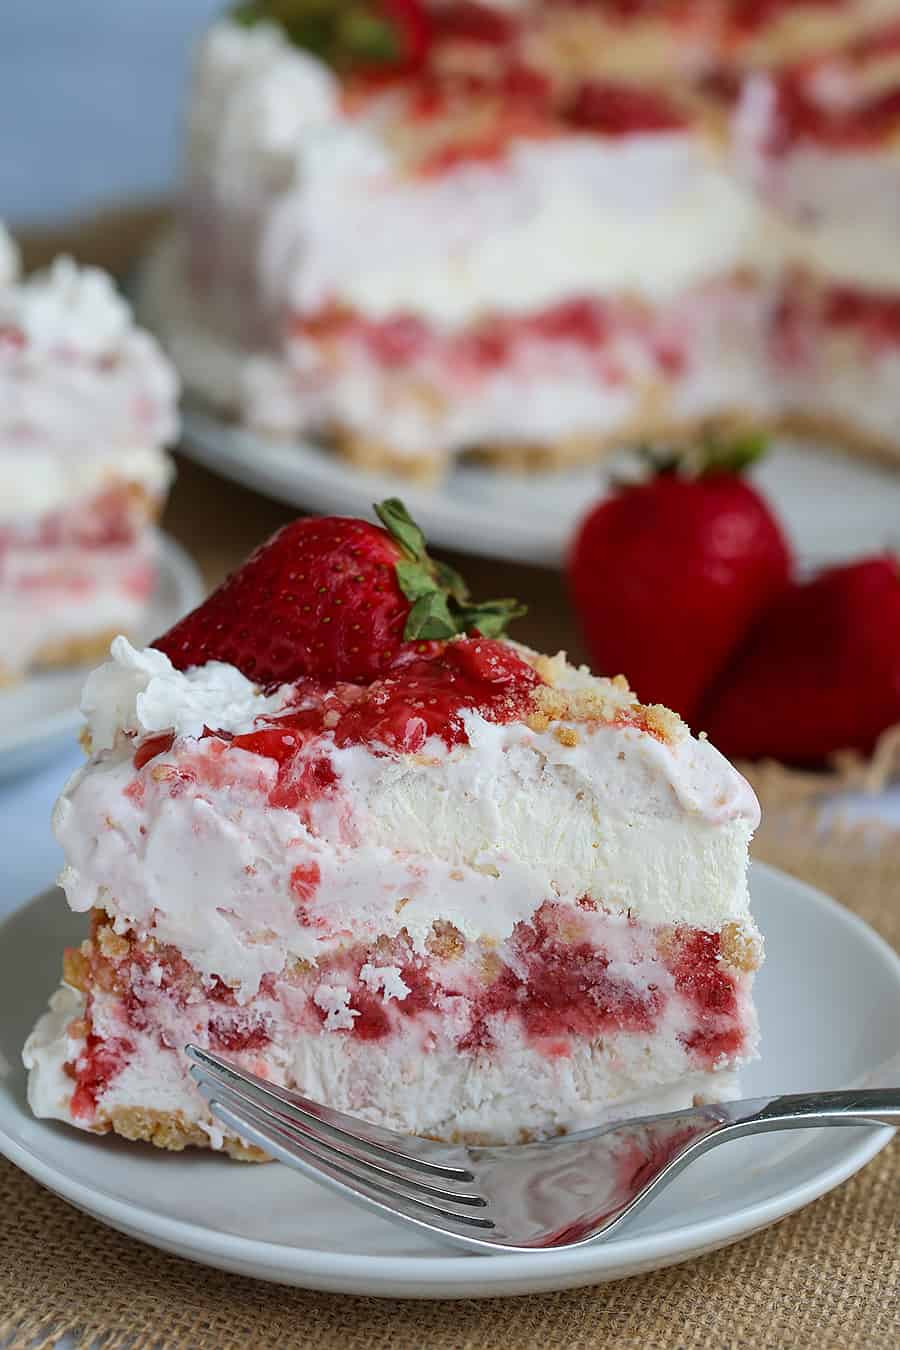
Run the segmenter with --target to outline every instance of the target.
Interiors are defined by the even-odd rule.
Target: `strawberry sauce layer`
[[[613,385],[627,378],[617,348],[641,351],[644,360],[665,376],[681,371],[687,356],[673,336],[679,326],[663,311],[654,314],[624,299],[575,296],[529,315],[490,315],[458,333],[442,332],[417,315],[400,313],[381,320],[336,307],[312,316],[297,316],[291,325],[294,337],[329,347],[338,342],[362,348],[367,358],[384,370],[403,373],[412,363],[435,369],[465,385],[521,363],[524,369],[532,369],[537,348],[551,360],[576,347],[597,361],[597,377]]]
[[[815,366],[823,342],[838,333],[850,335],[864,346],[871,356],[896,352],[900,346],[900,297],[890,294],[885,295],[848,286],[839,286],[823,289],[805,286],[802,282],[786,289],[775,316],[773,335],[774,352],[785,367],[801,370]]]
[[[222,753],[233,747],[274,760],[279,764],[279,785],[270,799],[271,805],[294,806],[327,790],[337,781],[327,757],[305,758],[299,767],[294,763],[312,740],[329,733],[338,749],[365,744],[375,752],[418,753],[430,737],[437,736],[449,747],[467,742],[462,713],[472,710],[494,724],[520,720],[530,709],[534,690],[543,683],[535,670],[504,642],[474,637],[444,642],[408,643],[390,663],[384,677],[367,686],[340,683],[329,687],[308,679],[294,685],[286,712],[260,717],[254,730],[234,736],[209,728],[204,734],[220,743],[172,772],[183,780],[204,781],[219,786],[228,781],[228,764],[222,762]],[[135,748],[133,763],[138,770],[171,749],[175,739],[167,733],[144,740]]]

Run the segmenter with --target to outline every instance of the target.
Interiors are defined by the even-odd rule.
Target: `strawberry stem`
[[[755,430],[730,434],[712,431],[698,444],[682,449],[649,445],[640,446],[637,452],[647,469],[655,476],[670,474],[681,474],[687,477],[700,477],[715,473],[737,474],[743,472],[764,456],[768,452],[770,438],[767,432]]]
[[[526,607],[510,597],[471,605],[468,587],[459,573],[449,566],[431,559],[427,551],[424,534],[412,519],[401,500],[391,498],[374,505],[374,511],[390,536],[405,554],[395,565],[397,581],[404,596],[412,603],[404,630],[404,640],[444,640],[473,631],[490,638],[501,636],[510,622],[526,613]]]

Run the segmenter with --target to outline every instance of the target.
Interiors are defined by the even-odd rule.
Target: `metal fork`
[[[237,1068],[213,1053],[188,1045],[192,1075],[215,1118],[232,1131],[307,1176],[391,1220],[409,1224],[441,1240],[479,1252],[520,1252],[578,1246],[609,1235],[663,1190],[690,1162],[722,1142],[764,1131],[825,1126],[900,1125],[900,1088],[815,1093],[736,1101],[617,1122],[539,1143],[494,1147],[451,1146],[377,1127],[319,1104]]]

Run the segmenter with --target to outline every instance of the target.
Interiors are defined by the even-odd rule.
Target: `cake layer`
[[[183,1136],[205,1132],[216,1147],[224,1141],[188,1075],[182,1048],[190,1043],[225,1053],[259,1075],[336,1107],[398,1130],[446,1138],[506,1142],[550,1134],[654,1106],[665,1092],[667,1106],[719,1099],[733,1090],[733,1068],[755,1055],[757,1031],[748,989],[758,953],[731,928],[719,935],[684,927],[646,927],[633,919],[604,912],[586,900],[577,908],[555,901],[544,903],[528,922],[519,922],[504,943],[468,941],[447,921],[433,929],[426,952],[417,953],[407,932],[367,944],[351,937],[318,962],[296,961],[267,976],[253,1002],[242,1006],[220,978],[200,976],[176,949],[117,930],[96,910],[90,939],[65,957],[65,985],[26,1046],[32,1110],[90,1129],[119,1128],[143,1110],[177,1117]]]
[[[31,665],[66,664],[99,655],[103,640],[112,632],[135,631],[155,585],[157,545],[148,523],[155,513],[155,504],[123,488],[80,500],[70,509],[6,526],[0,516],[0,630],[4,635],[0,674],[5,680],[19,675]]]
[[[626,689],[571,670],[563,661],[530,663],[505,644],[451,643],[445,655],[406,655],[391,674],[362,694],[358,686],[294,686],[262,696],[234,668],[212,665],[181,675],[160,652],[137,653],[119,640],[110,663],[93,676],[84,693],[95,757],[69,784],[57,807],[54,827],[68,859],[62,880],[71,907],[84,911],[104,903],[116,921],[178,948],[202,975],[222,978],[244,1002],[288,959],[317,960],[344,943],[347,930],[369,941],[407,931],[416,951],[424,951],[436,919],[452,922],[466,938],[502,942],[553,895],[572,907],[584,896],[647,923],[687,923],[717,932],[730,921],[751,932],[745,876],[746,846],[759,810],[747,785],[707,742],[694,740],[675,716],[642,709]],[[510,662],[499,684],[480,678],[478,645],[486,662]]]
[[[157,256],[147,287],[153,295],[153,317],[190,385],[255,429],[282,435],[325,434],[350,458],[370,468],[393,467],[402,472],[438,472],[455,451],[491,450],[498,460],[543,447],[550,462],[564,463],[594,456],[628,442],[712,420],[771,418],[777,406],[765,358],[775,289],[735,274],[657,305],[622,296],[598,298],[584,294],[529,314],[496,314],[451,332],[410,312],[375,321],[347,309],[332,308],[296,321],[282,356],[256,356],[228,342],[210,328],[207,314],[188,303],[182,251],[174,237]]]

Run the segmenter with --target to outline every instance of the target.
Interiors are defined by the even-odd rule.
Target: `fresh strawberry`
[[[768,756],[799,764],[816,764],[841,748],[870,752],[880,733],[900,721],[900,574],[895,558],[884,556],[829,569],[809,582],[794,584],[766,615],[704,706],[703,724],[715,744],[730,756],[753,758]]]
[[[359,72],[401,75],[417,73],[425,64],[432,40],[431,20],[425,0],[352,0],[242,0],[231,11],[232,20],[246,26],[264,22],[279,24],[287,37],[297,46],[310,51],[342,72]]]
[[[500,600],[472,606],[463,579],[452,569],[429,559],[422,534],[398,499],[389,499],[374,508],[385,529],[358,519],[339,517],[302,518],[286,525],[261,547],[205,601],[154,643],[181,670],[213,660],[231,663],[259,684],[270,686],[307,676],[334,681],[369,682],[375,678],[406,641],[447,638],[474,630],[486,637],[500,636],[507,622],[525,611],[513,600]]]
[[[610,675],[624,673],[644,701],[665,703],[694,723],[703,693],[724,667],[752,624],[787,584],[790,565],[789,550],[774,516],[756,490],[734,470],[760,453],[760,444],[748,444],[708,455],[704,473],[687,478],[671,462],[646,483],[620,487],[591,511],[579,529],[569,561],[570,587],[595,669]]]
[[[431,19],[423,0],[379,0],[378,8],[392,26],[396,37],[398,52],[395,69],[410,74],[419,72],[425,65],[432,41]]]

